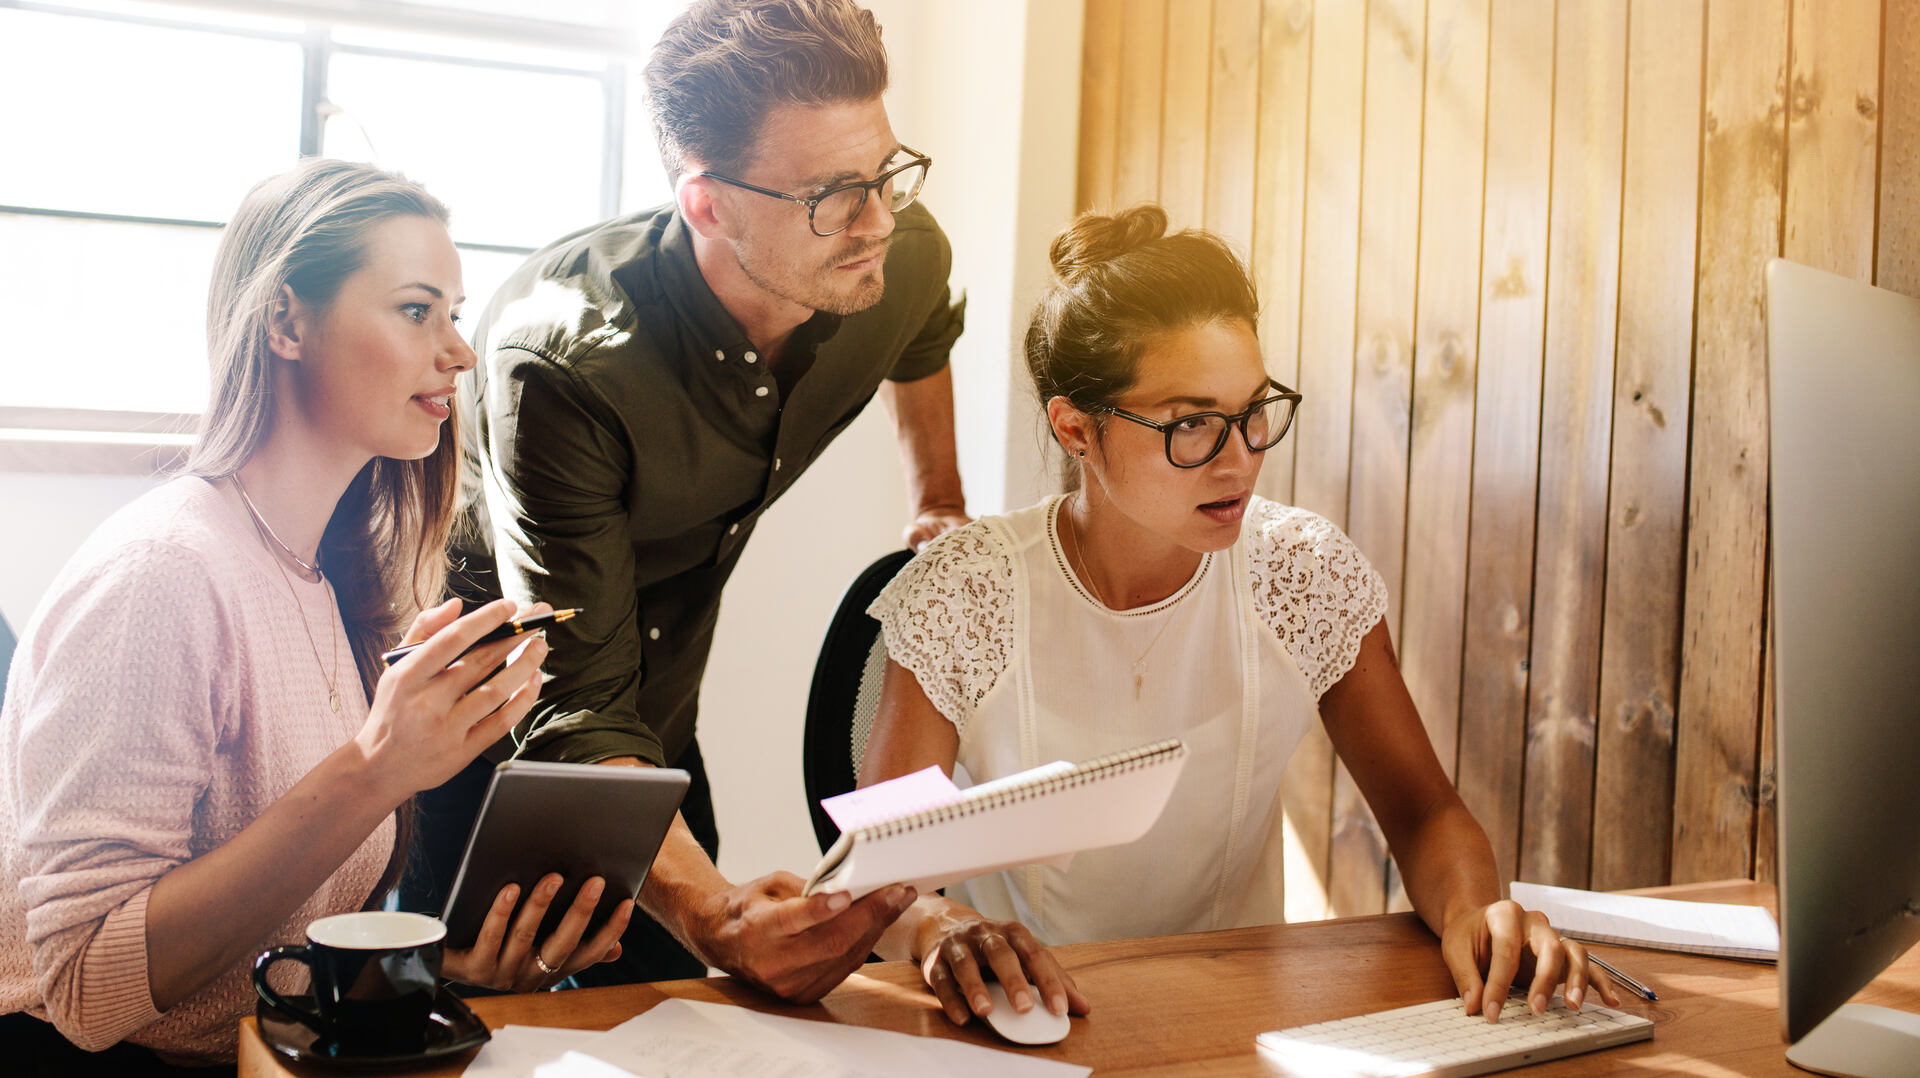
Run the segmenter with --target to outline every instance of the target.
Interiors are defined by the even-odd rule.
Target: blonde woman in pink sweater
[[[213,393],[187,471],[111,517],[67,563],[25,629],[11,670],[0,728],[0,1052],[8,1074],[142,1073],[178,1064],[232,1064],[237,1021],[254,1008],[248,960],[263,947],[299,941],[310,920],[381,903],[405,852],[403,807],[414,792],[441,784],[525,715],[538,693],[545,640],[500,641],[459,658],[461,650],[513,613],[504,601],[460,617],[457,603],[438,604],[457,475],[457,441],[450,422],[455,377],[476,359],[454,325],[464,293],[443,205],[415,184],[362,165],[314,160],[254,188],[224,231],[208,300]],[[601,889],[591,881],[552,936],[533,938],[559,878],[550,876],[525,897],[505,889],[473,950],[447,952],[447,977],[496,987],[535,990],[616,954],[630,904],[591,939],[580,938]],[[403,639],[428,645],[386,670],[377,656]]]

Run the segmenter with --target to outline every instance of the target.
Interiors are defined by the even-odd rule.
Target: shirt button
[[[656,627],[649,629],[649,639],[657,641],[661,635],[660,630]]]
[[[750,364],[756,363],[759,357],[755,351],[750,350],[743,353],[743,359]]]
[[[768,387],[763,385],[756,388],[754,393],[758,397],[764,397],[768,395],[770,391]]]
[[[725,354],[724,350],[715,349],[714,358],[718,361],[723,361],[725,358]]]

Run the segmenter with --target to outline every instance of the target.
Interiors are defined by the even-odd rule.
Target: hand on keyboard
[[[1441,937],[1441,952],[1464,1002],[1466,1015],[1485,1014],[1488,1021],[1497,1021],[1511,989],[1524,985],[1529,1009],[1536,1015],[1546,1010],[1557,986],[1565,983],[1565,1000],[1576,1011],[1584,1001],[1590,984],[1609,1006],[1619,1006],[1620,996],[1605,972],[1589,964],[1582,944],[1561,938],[1544,915],[1509,900],[1498,902],[1456,917],[1446,925]]]

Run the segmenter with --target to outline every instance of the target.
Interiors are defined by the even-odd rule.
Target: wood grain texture
[[[1533,624],[1531,647],[1520,879],[1584,888],[1590,871],[1594,760],[1606,543],[1606,517],[1618,290],[1621,186],[1628,9],[1610,0],[1561,0],[1557,33],[1553,171]]]
[[[1881,0],[1794,0],[1791,28],[1784,257],[1860,281],[1873,281],[1881,53],[1879,37]]]
[[[1204,226],[1206,213],[1212,35],[1212,4],[1206,0],[1174,0],[1168,3],[1166,20],[1159,200],[1168,213],[1172,229]]]
[[[1705,0],[1637,0],[1631,8],[1622,215],[1620,288],[1603,632],[1595,768],[1591,886],[1600,889],[1651,886],[1666,880],[1673,799],[1673,764],[1686,504],[1686,460],[1690,405],[1701,85],[1704,56]]]
[[[1456,769],[1472,462],[1487,115],[1489,0],[1429,0],[1419,253],[1407,513],[1407,534],[1400,644],[1403,674],[1442,766],[1451,777]]]
[[[1056,952],[1094,1006],[1059,1044],[1018,1049],[1021,1054],[1091,1067],[1098,1075],[1272,1075],[1274,1067],[1255,1045],[1258,1033],[1447,997],[1454,991],[1431,934],[1409,913],[1328,923],[1277,926],[1057,947]],[[1621,1007],[1659,1024],[1653,1040],[1540,1064],[1524,1073],[1549,1078],[1625,1074],[1772,1077],[1799,1074],[1785,1060],[1778,1034],[1776,967],[1652,951],[1630,951],[1621,961],[1658,988],[1658,1004],[1628,998]],[[911,962],[867,964],[815,1006],[783,1005],[729,977],[477,999],[471,1008],[493,1028],[514,1024],[606,1030],[671,998],[737,1005],[770,1014],[954,1040],[1004,1050],[1008,1047],[976,1022],[956,1028],[942,1016]],[[1906,954],[1861,992],[1859,1002],[1920,1011],[1920,948]],[[282,1066],[260,1040],[252,1018],[239,1026],[240,1076],[254,1078],[337,1073]],[[1666,897],[1773,905],[1772,888],[1746,882],[1665,890]],[[462,1072],[467,1060],[411,1072],[421,1078],[452,1078]]]
[[[1295,444],[1294,502],[1345,527],[1352,423],[1354,319],[1355,315],[1366,23],[1365,0],[1318,0],[1313,25],[1301,326],[1298,387],[1305,397],[1290,438]],[[1301,888],[1331,887],[1334,756],[1324,730],[1316,726],[1302,741],[1288,765],[1283,783],[1283,804],[1300,849],[1289,853],[1288,866],[1306,865],[1310,872],[1288,872],[1289,910],[1312,904],[1319,894]]]
[[[1076,206],[1080,211],[1113,209],[1117,164],[1123,19],[1123,0],[1087,0],[1083,34],[1079,143],[1077,165]]]
[[[1503,881],[1518,869],[1534,550],[1534,505],[1537,491],[1552,121],[1554,49],[1554,14],[1550,6],[1525,0],[1491,0],[1490,15],[1487,140],[1480,320],[1457,787],[1469,808],[1489,834]]]
[[[1165,47],[1168,0],[1122,0],[1115,175],[1112,198],[1115,209],[1159,198]]]
[[[1304,264],[1308,106],[1311,63],[1312,0],[1264,0],[1261,12],[1258,131],[1252,264],[1262,305],[1259,333],[1269,373],[1282,383],[1297,388],[1299,379],[1300,310]],[[1279,502],[1292,503],[1296,436],[1291,435],[1266,453],[1257,492]]]
[[[1425,58],[1425,13],[1423,0],[1372,0],[1367,11],[1364,113],[1353,391],[1352,457],[1347,492],[1349,533],[1387,584],[1389,636],[1398,641],[1405,544],[1414,327],[1420,204],[1421,127]],[[1383,833],[1344,764],[1336,767],[1331,867],[1334,910],[1343,915],[1383,912],[1388,895],[1388,852]]]
[[[1251,258],[1254,238],[1261,80],[1262,0],[1213,0],[1205,190],[1205,228],[1227,239],[1241,256]]]
[[[1708,6],[1692,436],[1671,874],[1679,882],[1750,874],[1757,775],[1755,752],[1759,702],[1768,466],[1762,268],[1779,250],[1785,169],[1788,14],[1784,2]]]
[[[1886,0],[1882,37],[1878,219],[1875,284],[1907,295],[1920,296],[1920,0]]]

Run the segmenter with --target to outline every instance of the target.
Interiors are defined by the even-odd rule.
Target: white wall
[[[1045,243],[1073,210],[1081,5],[1075,0],[981,0],[930,4],[915,0],[871,0],[885,32],[895,78],[888,105],[898,137],[936,159],[925,196],[955,246],[954,286],[969,296],[968,328],[954,355],[961,467],[974,514],[1031,503],[1045,487],[1018,347],[1028,311],[1046,279]],[[701,742],[713,777],[723,840],[721,868],[731,879],[744,880],[781,867],[804,874],[817,855],[805,807],[799,755],[806,695],[821,635],[844,587],[870,560],[898,546],[908,513],[890,424],[877,404],[858,420],[763,519],[728,588],[702,698]],[[73,546],[105,516],[152,484],[138,477],[0,475],[0,508],[33,526],[0,529],[0,612],[18,629]]]

